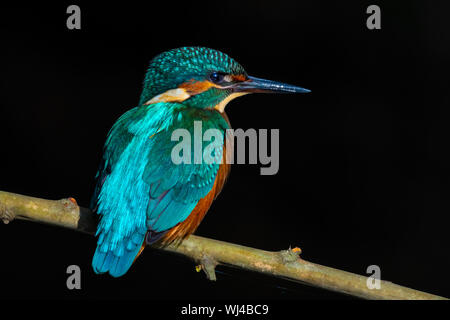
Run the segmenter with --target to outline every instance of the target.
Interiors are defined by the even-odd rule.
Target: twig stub
[[[215,269],[218,264],[216,260],[208,255],[204,255],[199,261],[200,265],[202,271],[203,270],[208,280],[212,281],[216,281],[217,280],[216,276]]]

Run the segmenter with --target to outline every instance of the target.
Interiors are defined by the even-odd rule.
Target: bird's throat
[[[214,109],[218,110],[219,112],[223,113],[227,104],[234,99],[241,96],[248,94],[247,92],[234,92],[229,95],[214,107]]]

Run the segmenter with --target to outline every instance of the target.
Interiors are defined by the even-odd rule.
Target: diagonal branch
[[[203,270],[209,280],[216,280],[215,267],[219,264],[233,266],[307,284],[325,289],[339,292],[366,299],[389,299],[440,300],[445,298],[397,285],[387,281],[381,281],[380,289],[369,289],[367,285],[367,277],[312,263],[300,258],[301,249],[297,248],[273,252],[266,251],[192,235],[177,245],[170,245],[160,249],[186,256],[198,262],[197,271]],[[7,223],[16,218],[51,224],[84,232],[94,235],[96,228],[96,220],[94,214],[88,209],[79,207],[73,198],[58,200],[47,200],[10,193],[0,191],[0,219]]]

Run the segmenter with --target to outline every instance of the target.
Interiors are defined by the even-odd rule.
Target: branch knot
[[[10,212],[8,210],[4,204],[0,203],[0,220],[2,220],[4,224],[8,224],[10,222],[14,220],[14,215]]]
[[[302,251],[299,247],[292,248],[290,246],[288,250],[285,250],[279,251],[283,264],[286,264],[298,261],[299,258]]]

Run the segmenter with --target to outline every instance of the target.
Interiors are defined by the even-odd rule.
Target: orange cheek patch
[[[187,91],[190,95],[197,94],[198,94],[203,92],[214,86],[216,86],[211,82],[206,80],[202,81],[197,81],[193,79],[190,80],[190,81],[183,83],[178,87]]]
[[[247,79],[247,77],[245,75],[241,74],[239,75],[234,75],[232,76],[233,80],[237,81],[238,82],[246,81]]]

